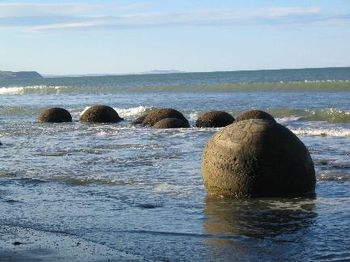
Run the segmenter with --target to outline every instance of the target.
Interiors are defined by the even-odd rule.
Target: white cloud
[[[251,9],[230,9],[208,10],[195,10],[179,12],[146,12],[143,4],[120,5],[112,4],[105,5],[101,4],[58,4],[24,3],[0,3],[0,27],[18,27],[28,31],[72,30],[83,29],[111,29],[141,27],[179,25],[238,25],[263,24],[273,25],[306,24],[339,20],[350,20],[349,15],[345,14],[324,15],[318,7],[279,7]]]

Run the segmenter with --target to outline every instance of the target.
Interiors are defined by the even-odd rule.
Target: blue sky
[[[88,1],[7,1],[0,1],[0,70],[35,70],[47,74],[129,73],[160,69],[173,69],[187,71],[218,71],[251,69],[350,66],[350,0],[306,1],[251,0],[247,1],[182,0],[172,1],[162,0]]]

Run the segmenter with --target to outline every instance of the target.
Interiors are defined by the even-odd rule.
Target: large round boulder
[[[111,107],[103,105],[96,105],[89,108],[85,111],[83,113],[80,118],[81,123],[82,122],[95,123],[115,123],[120,121],[124,119],[119,117],[118,113]]]
[[[234,117],[228,113],[223,111],[211,111],[205,113],[198,118],[196,122],[196,126],[199,127],[223,127],[228,125],[234,122]]]
[[[250,110],[242,113],[236,117],[236,121],[239,121],[251,119],[264,119],[269,121],[276,122],[273,116],[268,113],[264,111],[258,110]]]
[[[165,108],[161,109],[155,110],[151,112],[145,117],[143,121],[143,125],[148,126],[152,126],[161,120],[167,118],[175,118],[179,119],[183,121],[189,125],[188,121],[181,112],[178,111],[174,109],[168,108]]]
[[[68,122],[72,122],[72,117],[70,113],[66,109],[60,108],[49,108],[40,113],[40,114],[37,119],[38,122],[43,123],[57,123]]]
[[[132,124],[137,125],[141,125],[146,117],[148,113],[145,113],[147,114],[142,115],[134,120],[132,123]]]
[[[146,112],[145,112],[138,117],[133,121],[132,122],[133,125],[142,125],[144,120],[147,116],[150,113],[154,111],[159,110],[158,108],[150,108],[152,109],[147,109]]]
[[[188,122],[186,122],[180,119],[176,118],[164,118],[152,126],[155,128],[161,129],[174,128],[188,128],[189,126]]]
[[[202,175],[205,186],[209,194],[238,197],[270,197],[297,196],[313,194],[315,186],[315,176],[314,165],[310,155],[304,144],[287,128],[279,124],[270,121],[257,119],[252,119],[236,122],[223,128],[211,137],[207,143],[202,156]]]

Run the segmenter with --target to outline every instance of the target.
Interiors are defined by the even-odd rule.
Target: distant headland
[[[0,80],[19,79],[37,79],[44,78],[38,72],[34,71],[21,71],[17,72],[7,71],[0,71]]]

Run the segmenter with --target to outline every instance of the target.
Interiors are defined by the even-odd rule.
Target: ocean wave
[[[155,83],[151,82],[131,82],[119,82],[107,81],[107,78],[101,82],[95,82],[90,79],[81,78],[71,82],[52,82],[48,79],[38,85],[25,86],[0,86],[0,95],[19,95],[36,93],[39,94],[71,93],[88,94],[113,94],[123,92],[155,92],[159,91],[170,92],[192,92],[215,91],[270,91],[287,90],[310,91],[350,91],[350,80],[326,80],[286,82],[282,81],[278,82],[262,82],[214,83],[196,82],[190,83],[180,82],[159,82]],[[61,85],[56,84],[61,83]]]
[[[330,123],[350,123],[350,111],[347,110],[343,110],[332,108],[316,110],[301,109],[281,108],[275,109],[268,109],[264,111],[266,111],[275,117],[278,122],[284,124],[291,122],[300,121],[322,121]],[[192,111],[187,113],[187,116],[190,121],[194,122],[200,115],[204,113],[204,111]],[[226,110],[231,114],[236,117],[242,112]]]
[[[330,109],[317,111],[311,111],[309,115],[305,118],[305,120],[312,121],[326,121],[334,123],[350,123],[350,111],[340,110],[339,110],[331,108]]]
[[[114,108],[122,118],[135,118],[140,116],[144,114],[153,109],[154,109],[154,107],[140,106],[136,106],[138,107],[124,108],[118,108],[116,107]]]
[[[305,127],[301,128],[290,128],[296,135],[309,136],[320,136],[324,137],[328,136],[333,137],[350,137],[350,129],[344,128],[318,128]]]
[[[276,109],[266,110],[270,113],[280,122],[297,121],[323,121],[331,123],[350,123],[350,111],[332,108],[320,109],[321,110],[298,109],[291,109],[287,108],[285,109]]]
[[[321,173],[318,177],[317,179],[320,181],[337,181],[341,182],[350,181],[350,173],[339,174],[327,173]]]
[[[37,93],[40,94],[58,94],[64,89],[68,87],[62,86],[56,86],[38,85],[34,85],[36,86],[31,86],[5,87],[0,87],[0,95],[20,95]]]
[[[117,112],[120,117],[128,119],[134,119],[144,114],[153,109],[155,108],[153,107],[142,106],[138,106],[136,107],[124,108],[114,107],[113,109]],[[83,111],[80,112],[80,116],[84,114],[91,106],[86,106]]]

